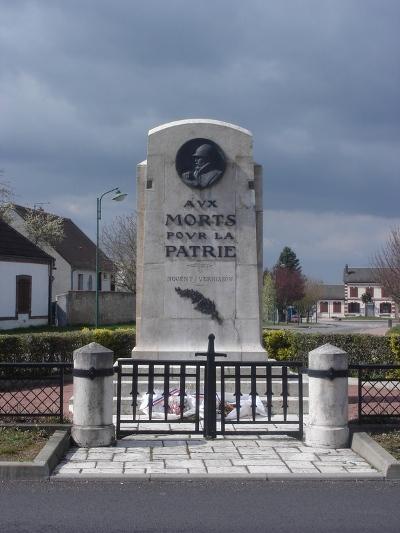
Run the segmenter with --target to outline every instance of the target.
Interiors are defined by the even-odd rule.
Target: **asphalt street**
[[[351,333],[363,333],[375,335],[384,335],[388,329],[388,324],[387,320],[336,320],[320,319],[317,324],[313,323],[307,324],[305,322],[297,328],[295,323],[288,326],[283,325],[275,326],[267,326],[272,329],[289,329],[292,331],[303,333],[317,333],[321,334],[334,333],[342,334]]]
[[[225,480],[210,482],[197,481],[189,482],[156,481],[148,482],[0,482],[0,529],[2,533],[115,532],[222,532],[252,532],[340,533],[355,532],[375,533],[382,531],[386,533],[398,533],[400,529],[400,483],[390,482],[286,482],[230,481]]]

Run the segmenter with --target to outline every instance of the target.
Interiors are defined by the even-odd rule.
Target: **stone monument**
[[[216,350],[228,354],[228,360],[245,361],[266,360],[266,353],[261,344],[260,308],[262,281],[262,169],[254,163],[252,150],[253,138],[249,131],[234,125],[214,120],[192,119],[164,124],[149,131],[147,160],[138,165],[137,184],[138,214],[137,243],[137,343],[132,353],[133,357],[165,360],[194,358],[194,353],[205,350],[209,333],[216,335]]]

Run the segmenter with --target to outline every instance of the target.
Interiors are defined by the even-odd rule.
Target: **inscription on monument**
[[[236,225],[236,214],[206,213],[208,214],[201,213],[182,213],[178,214],[166,214],[166,220],[165,224],[168,228],[166,235],[167,242],[165,246],[165,253],[166,257],[201,258],[206,258],[210,257],[215,259],[236,257],[236,247],[228,242],[235,242],[235,237],[232,231],[224,231],[225,228],[230,227],[234,228]],[[193,210],[199,207],[203,209],[214,208],[218,209],[218,205],[217,200],[196,201],[188,200],[183,206],[183,208]],[[177,225],[181,230],[176,231]],[[213,241],[224,241],[217,243]],[[186,244],[181,244],[183,240]],[[203,231],[197,231],[198,228]],[[218,227],[218,231],[214,230]]]

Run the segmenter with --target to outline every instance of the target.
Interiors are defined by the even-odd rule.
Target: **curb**
[[[385,479],[400,479],[400,462],[398,461],[372,438],[367,433],[361,432],[363,433],[354,433],[352,438],[351,449],[361,456],[375,468],[382,473]]]
[[[68,473],[52,476],[50,481],[59,482],[67,481],[73,479],[76,481],[85,481],[89,480],[94,481],[151,481],[155,480],[174,481],[194,481],[198,480],[207,481],[223,480],[232,481],[234,480],[249,481],[347,481],[351,482],[363,480],[384,480],[385,478],[382,472],[361,472],[357,473],[281,473],[259,474],[232,474],[226,473],[222,474],[187,474],[183,473],[171,474],[167,473],[141,474],[124,474],[116,473],[104,474],[86,473],[84,474]]]
[[[70,430],[56,430],[49,438],[47,442],[32,462],[20,462],[0,461],[0,480],[28,480],[49,479],[51,473],[55,467],[59,462],[70,446]]]

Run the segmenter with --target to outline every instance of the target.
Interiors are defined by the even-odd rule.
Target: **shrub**
[[[284,351],[279,351],[279,348],[290,350],[291,355],[290,358],[294,360],[301,360],[305,363],[307,363],[308,352],[321,346],[327,343],[334,345],[346,351],[349,355],[349,363],[385,363],[392,364],[396,362],[396,356],[391,347],[390,337],[361,334],[308,334],[278,330],[264,332],[264,339],[265,346],[270,357],[283,360],[287,358]],[[278,331],[282,333],[291,333],[287,335],[276,336],[277,339],[281,339],[281,343],[275,351],[273,345],[270,349],[270,342],[269,338],[272,333],[276,334]]]
[[[0,362],[72,362],[73,351],[91,342],[96,342],[114,351],[114,358],[125,357],[129,357],[132,349],[135,345],[135,332],[131,329],[105,330],[101,329],[95,330],[86,329],[78,331],[43,333],[0,335]]]
[[[292,360],[296,357],[296,353],[294,348],[293,335],[291,332],[284,330],[275,330],[264,333],[264,343],[267,351],[270,357],[274,359],[281,360]]]
[[[400,363],[400,335],[398,334],[392,334],[394,335],[390,335],[390,346],[392,351],[395,355],[397,364],[398,363]]]

